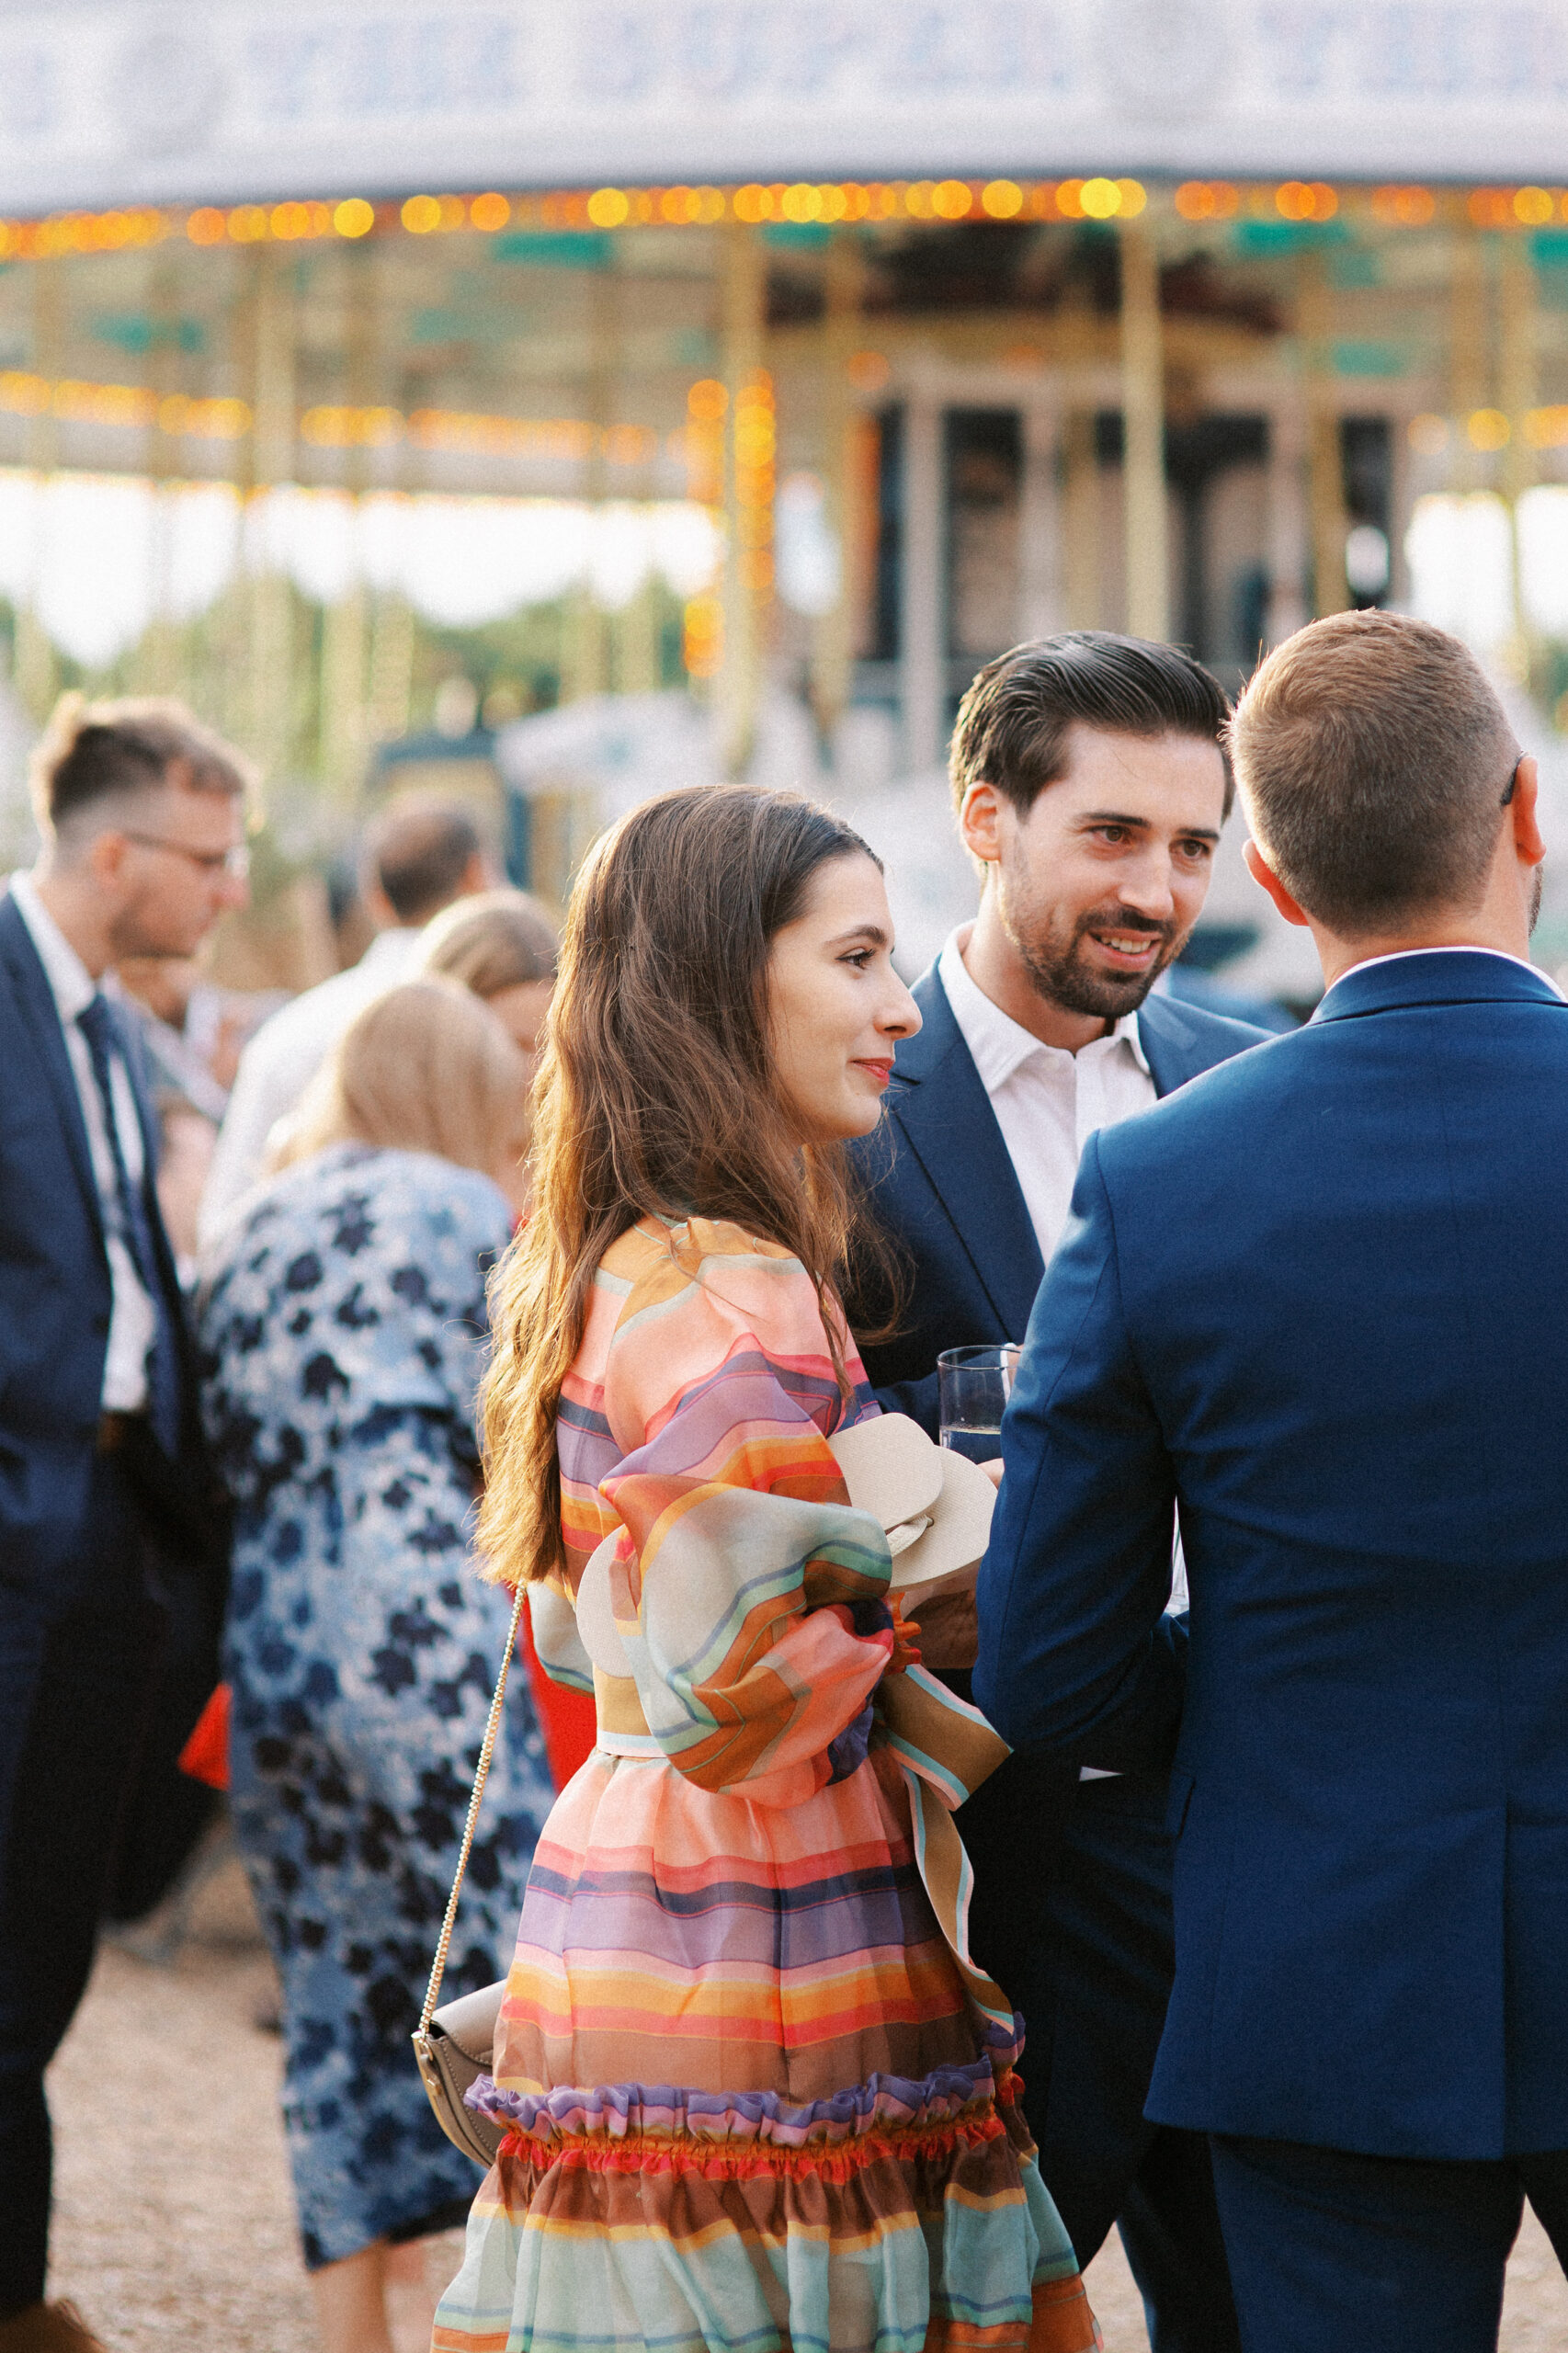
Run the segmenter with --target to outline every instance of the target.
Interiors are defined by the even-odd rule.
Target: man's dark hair
[[[460,802],[440,797],[412,796],[386,812],[372,831],[369,850],[369,868],[401,924],[418,926],[459,896],[468,869],[483,847],[479,828],[472,813]]]
[[[1460,641],[1432,625],[1400,614],[1372,610],[1343,613],[1315,622],[1290,638],[1259,666],[1241,700],[1229,732],[1251,829],[1264,858],[1301,907],[1346,938],[1402,927],[1431,910],[1472,909],[1483,895],[1520,752],[1501,703],[1475,657]]]
[[[1223,733],[1231,707],[1218,681],[1191,656],[1175,646],[1103,631],[1067,632],[1016,647],[986,665],[975,677],[960,704],[950,745],[949,769],[956,805],[973,784],[989,783],[1025,815],[1042,789],[1066,773],[1069,731],[1074,726],[1147,738],[1173,732],[1214,744],[1225,761],[1225,816],[1230,813],[1234,786]]]
[[[98,804],[169,786],[239,797],[251,788],[255,776],[243,756],[173,699],[138,699],[90,703],[74,691],[60,699],[34,756],[32,768],[36,803],[42,820],[57,831]]]

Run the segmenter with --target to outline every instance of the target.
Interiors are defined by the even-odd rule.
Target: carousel
[[[791,757],[869,790],[937,767],[957,698],[979,664],[1020,638],[1071,625],[1121,628],[1186,642],[1232,683],[1307,617],[1387,598],[1465,629],[1552,713],[1568,685],[1568,196],[1550,172],[1568,125],[1568,15],[1546,4],[1497,16],[1416,0],[1288,10],[1087,0],[1012,9],[753,6],[262,8],[235,1],[196,38],[154,6],[6,12],[0,242],[0,591],[10,600],[13,691],[35,721],[64,681],[179,692],[255,753],[280,801],[344,817],[395,767],[503,755],[545,804],[582,743],[606,734],[608,697],[676,734],[697,714],[712,774],[748,773],[785,706]],[[544,809],[513,860],[559,893],[595,814]]]

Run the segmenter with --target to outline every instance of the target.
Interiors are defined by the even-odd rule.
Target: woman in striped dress
[[[482,1538],[496,1574],[525,1579],[546,1665],[597,1690],[598,1745],[559,1800],[537,1848],[490,2075],[469,2095],[506,2133],[472,2214],[464,2265],[437,2313],[437,2353],[922,2352],[1081,2353],[1097,2341],[1069,2244],[1041,2182],[1015,2096],[1018,2023],[962,1951],[961,1917],[944,1933],[921,1874],[923,1795],[889,1724],[915,1654],[887,1593],[890,1556],[881,1526],[851,1506],[828,1439],[875,1410],[831,1286],[852,1223],[839,1148],[876,1124],[896,1044],[920,1019],[890,960],[891,925],[878,863],[839,819],[793,796],[721,787],[645,803],[601,843],[576,886],[538,1100],[535,1211],[504,1273],[487,1406],[490,1477]],[[933,1767],[949,1805],[964,1791]]]

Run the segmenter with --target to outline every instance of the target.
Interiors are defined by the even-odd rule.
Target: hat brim
[[[986,1547],[996,1493],[985,1472],[961,1454],[939,1447],[907,1415],[885,1415],[859,1423],[829,1440],[848,1486],[851,1506],[874,1517],[891,1538],[893,1553],[890,1590],[930,1596],[967,1586]],[[919,1532],[900,1541],[901,1535],[923,1519],[927,1523]]]

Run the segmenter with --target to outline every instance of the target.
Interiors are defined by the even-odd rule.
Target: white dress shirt
[[[156,1330],[156,1311],[136,1270],[121,1225],[120,1198],[102,1103],[88,1048],[76,1019],[100,990],[45,905],[29,873],[14,874],[9,889],[42,964],[53,995],[80,1101],[100,1206],[111,1284],[111,1312],[100,1404],[103,1411],[130,1412],[143,1410],[148,1401],[147,1356]],[[109,1064],[116,1129],[129,1180],[133,1187],[142,1184],[146,1170],[142,1134],[128,1070],[118,1052]],[[102,994],[117,995],[112,977]]]
[[[311,1079],[360,1011],[406,976],[419,933],[415,928],[392,928],[378,934],[357,964],[301,995],[265,1021],[243,1051],[216,1145],[199,1211],[199,1238],[202,1252],[209,1250],[232,1221],[233,1211],[260,1180],[269,1134],[278,1122],[293,1111]]]
[[[965,926],[949,937],[938,963],[938,976],[994,1110],[1039,1242],[1042,1259],[1048,1262],[1065,1226],[1081,1154],[1089,1134],[1153,1106],[1158,1096],[1141,1043],[1136,1012],[1120,1017],[1111,1031],[1074,1052],[1043,1043],[1000,1009],[971,979],[961,959],[971,928]]]
[[[1040,1245],[1042,1261],[1048,1263],[1065,1227],[1082,1150],[1091,1133],[1153,1107],[1159,1097],[1140,1039],[1137,1012],[1120,1017],[1109,1032],[1074,1051],[1044,1044],[1001,1010],[974,983],[961,959],[971,927],[965,925],[949,936],[937,963],[938,977],[990,1101]],[[1173,1567],[1172,1611],[1185,1610],[1187,1601],[1185,1570],[1178,1545]],[[1081,1779],[1114,1778],[1095,1768],[1083,1768]]]

